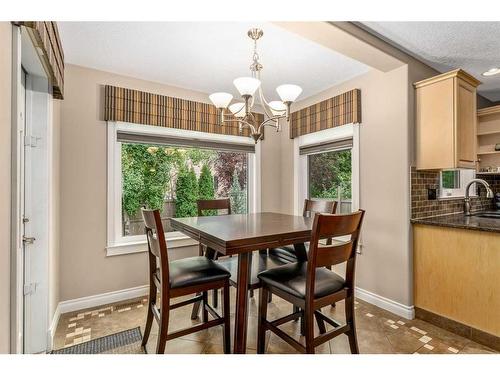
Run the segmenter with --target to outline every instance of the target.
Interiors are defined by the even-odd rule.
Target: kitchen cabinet
[[[413,84],[416,90],[416,168],[422,170],[464,168],[475,169],[477,157],[476,114],[476,88],[481,82],[461,69],[457,69]]]
[[[500,233],[498,232],[451,228],[439,226],[417,224],[413,226],[414,305],[416,307],[495,336],[500,336],[500,275],[499,271],[500,263]]]
[[[500,174],[500,150],[496,150],[496,145],[500,145],[500,105],[484,108],[477,111],[478,125],[478,129],[477,133],[478,139],[478,152],[477,150],[479,164],[478,167],[478,172],[488,174]]]

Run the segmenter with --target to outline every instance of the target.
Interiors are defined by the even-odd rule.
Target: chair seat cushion
[[[277,267],[260,273],[258,277],[262,282],[288,293],[303,300],[305,297],[307,270],[307,262],[300,262],[298,263],[292,263]],[[317,268],[316,273],[314,293],[314,298],[320,298],[334,293],[344,288],[345,284],[345,280],[337,274],[325,268]]]
[[[170,286],[172,289],[207,283],[228,279],[230,276],[230,272],[219,264],[203,256],[199,256],[189,258],[181,259],[169,262],[169,266]],[[157,271],[157,275],[159,275],[159,271]]]
[[[297,260],[297,254],[294,246],[292,245],[287,245],[289,246],[285,246],[277,248],[273,248],[269,250],[269,254],[279,257],[287,261],[292,262],[296,262]],[[305,243],[306,254],[307,253],[309,249],[309,243]]]

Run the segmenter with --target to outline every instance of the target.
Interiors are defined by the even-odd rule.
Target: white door
[[[46,351],[47,347],[48,315],[48,224],[49,220],[48,161],[48,149],[47,145],[49,109],[48,104],[48,90],[47,79],[28,75],[25,78],[25,120],[24,143],[24,162],[22,166],[24,176],[22,189],[23,199],[22,224],[24,259],[24,353],[37,353]]]

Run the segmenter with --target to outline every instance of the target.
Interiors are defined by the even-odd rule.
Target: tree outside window
[[[351,150],[333,151],[308,155],[309,169],[309,197],[315,199],[334,199],[342,202],[339,212],[350,212],[351,206],[351,185],[352,175]]]
[[[169,217],[180,217],[197,216],[196,200],[201,199],[209,199],[230,197],[234,213],[247,213],[247,154],[236,152],[227,152],[190,148],[179,148],[151,145],[122,143],[121,153],[122,163],[122,227],[124,236],[145,234],[140,211],[141,207],[160,209],[165,231],[172,231],[169,222]]]

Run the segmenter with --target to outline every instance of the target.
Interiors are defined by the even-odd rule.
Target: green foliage
[[[124,214],[130,218],[135,217],[142,206],[155,209],[163,209],[165,198],[175,198],[176,208],[175,217],[197,216],[196,199],[212,199],[218,196],[231,196],[235,212],[246,212],[246,154],[187,148],[161,147],[152,145],[132,144],[124,144],[122,146],[122,183],[123,187],[122,204]],[[193,167],[202,166],[198,182]],[[215,192],[213,173],[217,176],[217,192]]]
[[[176,189],[176,210],[175,217],[186,217],[197,216],[197,209],[196,202],[198,198],[198,185],[196,175],[192,167],[188,170],[184,167],[182,167],[177,178]]]
[[[230,195],[231,207],[232,213],[237,214],[247,213],[247,194],[245,190],[241,188],[239,180],[238,173],[236,169],[234,169],[229,195]]]
[[[123,204],[124,211],[130,216],[134,215],[142,206],[154,209],[162,209],[166,186],[169,179],[169,174],[171,169],[170,156],[162,149],[158,147],[138,144],[122,144]]]
[[[311,198],[338,198],[337,190],[340,186],[342,198],[351,198],[351,150],[335,151],[312,155],[309,156],[309,188]]]
[[[209,166],[213,164],[217,156],[217,151],[191,148],[186,150],[185,158],[191,160],[193,165],[201,165],[201,164]]]
[[[207,200],[215,198],[214,183],[213,176],[207,164],[203,164],[198,182],[198,199],[203,199]],[[207,210],[204,212],[204,216],[212,216],[217,214],[217,210]]]

